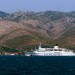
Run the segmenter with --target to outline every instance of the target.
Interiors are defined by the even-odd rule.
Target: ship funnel
[[[59,49],[58,45],[57,43],[54,47],[54,49]]]

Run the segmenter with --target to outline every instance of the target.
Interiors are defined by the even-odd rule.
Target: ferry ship
[[[64,48],[59,48],[57,44],[53,47],[55,48],[42,48],[41,45],[42,44],[40,44],[38,49],[36,49],[32,52],[28,52],[24,55],[29,56],[75,56],[75,53],[71,50]]]

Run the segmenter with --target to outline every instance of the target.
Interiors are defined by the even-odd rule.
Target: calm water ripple
[[[0,56],[0,75],[75,75],[75,57],[40,57],[36,56],[38,57],[30,56],[32,57],[20,56]]]

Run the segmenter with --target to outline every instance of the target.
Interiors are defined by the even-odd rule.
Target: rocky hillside
[[[75,49],[75,22],[75,11],[71,12],[63,12],[51,11],[35,12],[27,12],[19,11],[12,13],[7,13],[0,11],[0,43],[1,45],[5,45],[9,47],[23,50],[28,49],[35,45],[35,46],[39,44],[40,43],[47,45],[53,46],[56,42],[57,43],[61,46],[68,48]]]

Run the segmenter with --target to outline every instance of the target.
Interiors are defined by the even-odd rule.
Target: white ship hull
[[[63,48],[59,48],[58,46],[54,46],[54,48],[41,48],[41,46],[39,46],[39,48],[34,50],[33,52],[27,52],[27,54],[25,55],[30,56],[75,56],[75,53],[71,50]]]
[[[75,53],[69,52],[40,52],[36,53],[31,53],[32,56],[75,56]]]
[[[41,54],[35,53],[37,54],[31,54],[31,56],[75,56],[75,54],[64,54],[60,55],[52,54]]]
[[[56,52],[53,51],[49,52],[32,52],[28,54],[27,52],[27,56],[75,56],[75,53],[71,52]]]

